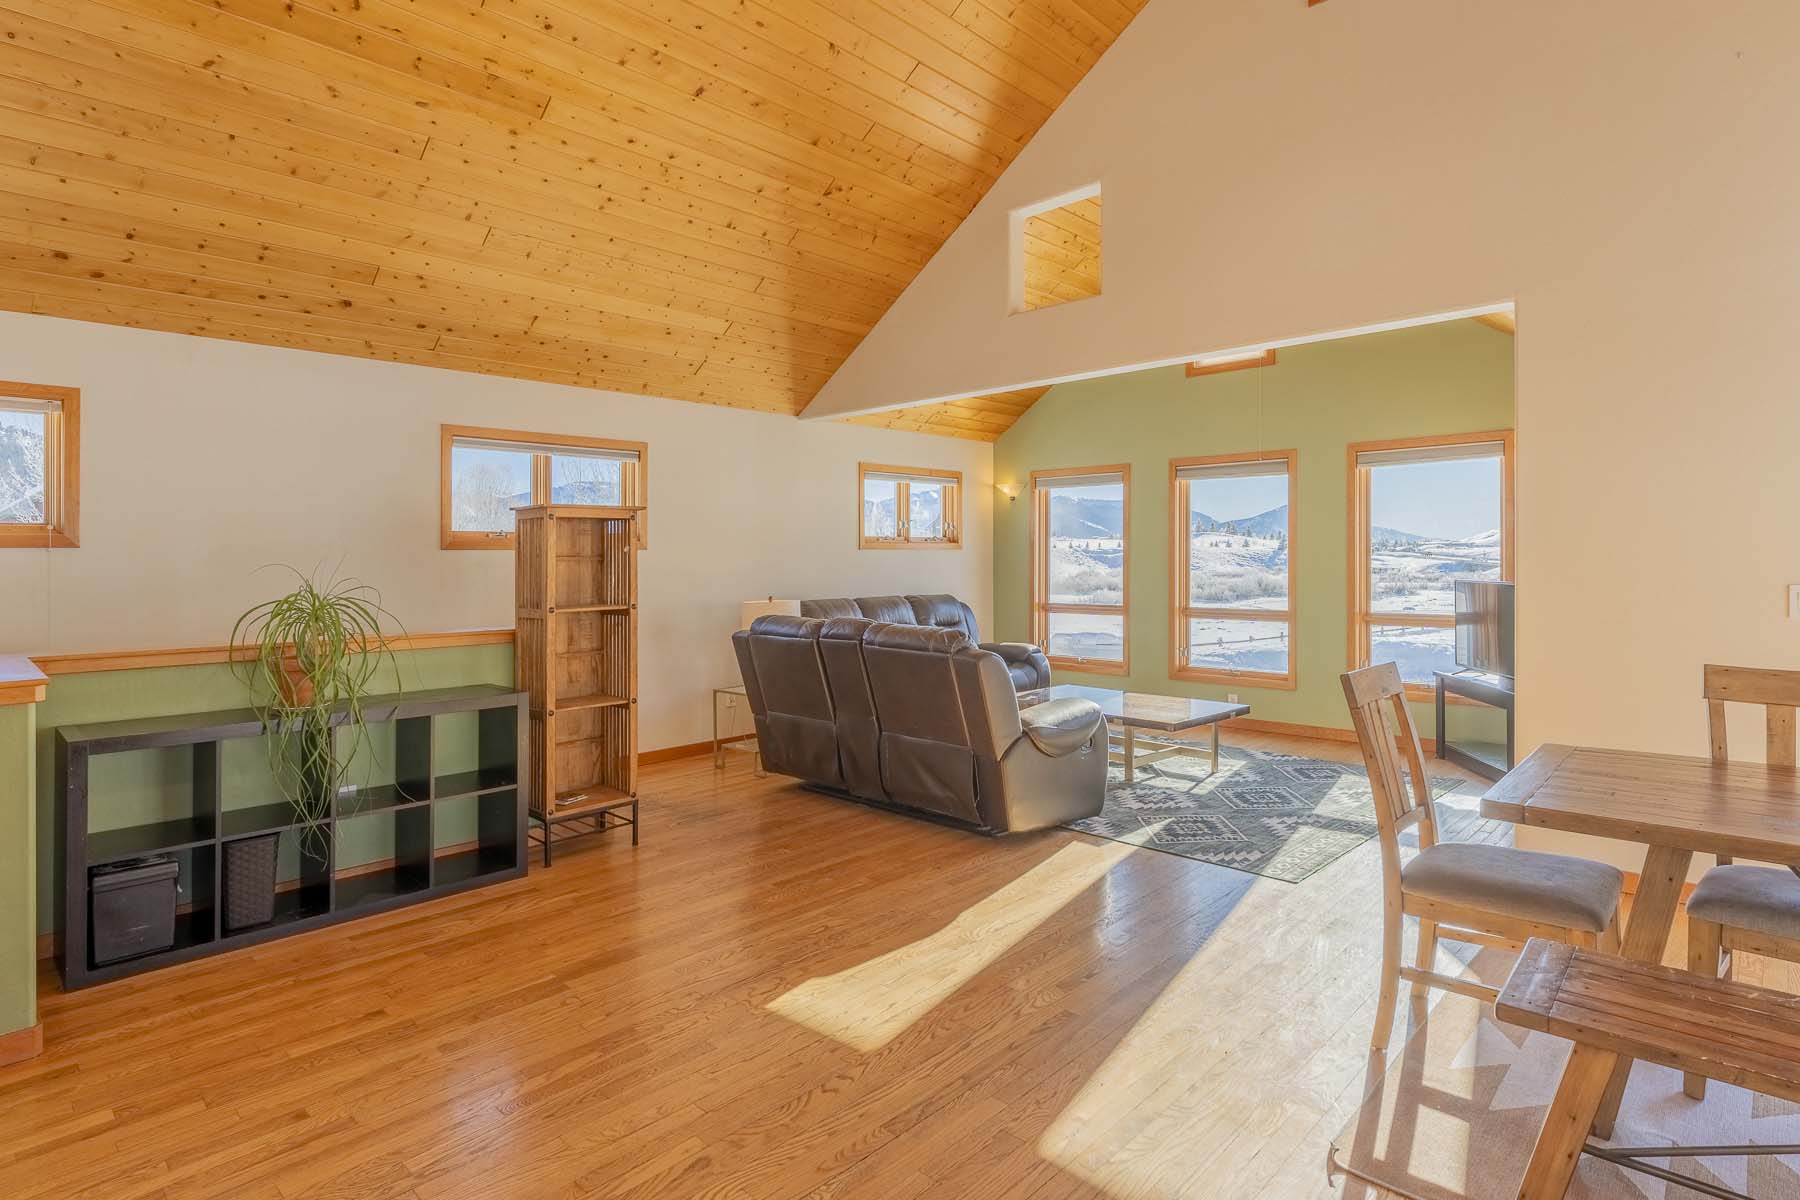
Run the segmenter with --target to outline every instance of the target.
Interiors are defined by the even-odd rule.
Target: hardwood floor
[[[120,1200],[530,1197],[983,1198],[1325,1197],[1324,1152],[1358,1100],[1378,973],[1380,872],[1374,840],[1297,886],[1061,831],[992,840],[810,794],[733,758],[724,772],[696,758],[646,770],[643,840],[571,842],[551,869],[491,890],[66,996],[45,977],[43,1057],[0,1073],[0,1196]],[[1353,746],[1227,732],[1226,743],[1352,760]],[[1474,833],[1472,784],[1459,823]]]

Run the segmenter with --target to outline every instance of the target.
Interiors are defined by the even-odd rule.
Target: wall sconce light
[[[1007,498],[1009,502],[1014,502],[1022,492],[1022,484],[1015,482],[995,483],[996,489]]]

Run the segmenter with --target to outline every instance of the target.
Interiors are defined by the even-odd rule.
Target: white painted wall
[[[1153,0],[823,391],[810,416],[924,400],[1516,299],[1521,738],[1705,753],[1699,670],[1705,661],[1800,668],[1800,624],[1785,618],[1784,585],[1800,579],[1800,413],[1794,374],[1800,259],[1800,6],[1781,0],[1515,0],[1501,4],[1430,0]],[[1104,296],[1016,317],[1006,313],[1007,210],[1097,179],[1104,189]],[[1762,741],[1746,726],[1735,748],[1760,757]]]
[[[710,687],[738,680],[728,641],[742,599],[946,591],[968,600],[985,627],[991,613],[991,447],[976,443],[561,386],[0,312],[0,378],[82,388],[83,424],[81,548],[69,550],[0,550],[0,651],[55,653],[224,643],[238,613],[282,588],[279,574],[253,572],[264,563],[333,564],[380,587],[386,604],[415,632],[511,625],[513,556],[508,552],[439,550],[439,423],[641,439],[651,447],[650,546],[640,559],[642,745],[648,749],[710,737]],[[965,473],[965,548],[959,551],[859,551],[856,546],[858,460],[957,469]]]

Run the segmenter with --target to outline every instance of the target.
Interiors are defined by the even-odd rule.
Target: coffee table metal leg
[[[1211,732],[1210,774],[1216,775],[1219,769],[1219,722],[1212,722],[1209,727]]]

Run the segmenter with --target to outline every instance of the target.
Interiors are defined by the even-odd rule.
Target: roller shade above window
[[[1045,477],[1037,480],[1037,486],[1041,489],[1104,486],[1118,486],[1123,484],[1124,478],[1120,472]]]
[[[44,401],[0,396],[0,411],[39,414],[54,414],[61,412],[62,406],[59,401]]]
[[[1505,445],[1498,441],[1433,446],[1423,446],[1358,452],[1356,460],[1358,467],[1374,467],[1503,457]]]
[[[1238,479],[1247,477],[1280,476],[1289,474],[1288,460],[1284,457],[1277,459],[1252,460],[1210,464],[1184,466],[1177,469],[1177,478],[1183,480],[1219,479],[1224,478]]]
[[[548,455],[560,458],[583,458],[635,463],[640,460],[640,453],[633,450],[578,446],[497,439],[462,437],[453,437],[453,445],[458,448]]]
[[[878,471],[871,470],[863,472],[863,479],[898,483],[903,482],[913,485],[937,486],[952,485],[958,480],[948,475],[939,476],[922,473],[909,473]]]

